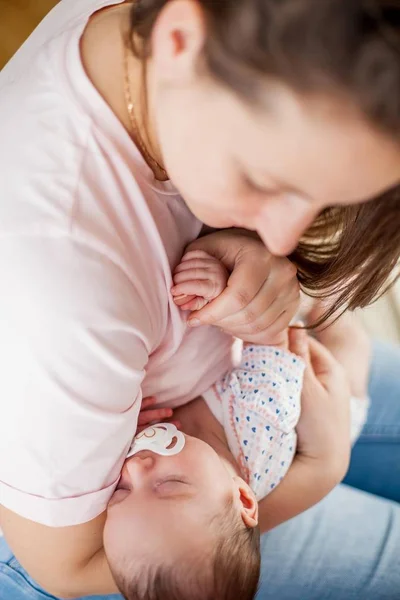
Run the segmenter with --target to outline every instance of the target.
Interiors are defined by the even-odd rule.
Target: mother
[[[197,0],[138,0],[132,7],[113,0],[69,0],[61,3],[0,75],[1,164],[0,249],[0,342],[2,373],[0,380],[0,495],[2,524],[11,548],[29,572],[47,588],[63,596],[100,592],[113,584],[98,578],[98,589],[86,590],[84,579],[71,581],[70,563],[82,568],[80,551],[89,541],[96,547],[92,526],[101,520],[135,427],[142,395],[157,395],[160,404],[178,405],[203,392],[229,365],[229,337],[213,328],[189,329],[169,298],[170,274],[187,244],[199,235],[202,222],[214,228],[242,227],[257,232],[269,251],[253,238],[238,233],[209,242],[233,271],[231,288],[220,302],[203,313],[203,320],[249,340],[266,331],[271,339],[288,321],[296,305],[297,289],[285,258],[292,250],[300,281],[318,295],[336,294],[336,307],[366,306],[383,287],[400,253],[400,210],[397,188],[400,178],[400,8],[388,0]],[[313,510],[264,536],[265,581],[260,598],[393,599],[400,588],[398,553],[400,538],[399,482],[388,489],[398,470],[400,410],[394,377],[400,366],[399,354],[379,349],[373,367],[371,415],[350,471],[349,481],[392,498],[393,503],[343,486]],[[1,598],[45,597],[3,543],[0,582]],[[383,464],[371,461],[365,470],[365,443],[377,432],[393,446],[379,445]],[[242,272],[254,266],[249,294]],[[245,308],[233,317],[236,297]]]

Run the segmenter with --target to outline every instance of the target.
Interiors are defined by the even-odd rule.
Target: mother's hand
[[[230,274],[226,288],[221,295],[201,310],[192,313],[188,323],[193,326],[207,324],[216,326],[226,332],[247,342],[270,344],[278,343],[282,334],[296,313],[299,304],[300,294],[296,268],[288,259],[274,257],[254,233],[233,229],[215,232],[195,241],[188,247],[187,251],[202,250],[221,261]]]
[[[180,422],[173,419],[174,410],[170,408],[161,408],[156,406],[156,397],[147,397],[142,400],[142,402],[137,424],[136,435],[152,425],[164,422],[168,422],[175,425],[179,430],[180,426]]]
[[[324,325],[321,329],[315,331],[315,335],[318,341],[330,351],[335,358],[343,367],[347,375],[350,386],[351,394],[358,398],[365,398],[368,394],[368,385],[372,354],[372,343],[370,337],[364,329],[358,317],[353,313],[347,311],[337,320],[332,324],[328,326]],[[326,308],[323,304],[316,302],[312,308],[308,317],[308,322],[313,323],[317,322],[323,314]]]
[[[348,470],[351,449],[350,436],[350,388],[346,372],[329,350],[316,340],[308,336],[304,330],[297,330],[291,329],[289,334],[290,350],[303,358],[306,364],[304,376],[300,419],[296,429],[298,436],[298,456],[302,458],[311,464],[321,465],[321,473],[332,479],[332,486],[340,482]]]

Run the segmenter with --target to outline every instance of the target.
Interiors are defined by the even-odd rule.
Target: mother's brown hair
[[[356,105],[368,121],[400,144],[400,2],[396,0],[195,0],[202,6],[207,21],[208,33],[203,52],[204,64],[209,74],[250,103],[258,103],[261,75],[281,81],[302,94],[327,93],[338,96]],[[303,287],[309,294],[321,298],[335,297],[334,305],[324,318],[341,309],[364,307],[384,293],[397,276],[394,272],[400,253],[400,187],[388,191],[379,198],[364,204],[326,209],[303,237],[291,258],[298,267],[298,277]],[[131,10],[132,47],[137,56],[145,58],[150,54],[152,29],[159,14],[168,0],[135,0]]]

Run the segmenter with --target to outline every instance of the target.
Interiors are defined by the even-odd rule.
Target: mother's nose
[[[274,201],[267,202],[263,208],[261,216],[257,228],[257,232],[271,253],[276,256],[287,256],[296,248],[301,237],[316,218],[318,211],[312,206],[306,204],[302,201],[287,203],[274,198]]]

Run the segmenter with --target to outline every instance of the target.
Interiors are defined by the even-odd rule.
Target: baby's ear
[[[245,481],[239,477],[235,477],[234,480],[237,485],[238,497],[238,502],[240,502],[241,515],[243,521],[248,528],[255,528],[258,524],[258,503],[253,491]]]

